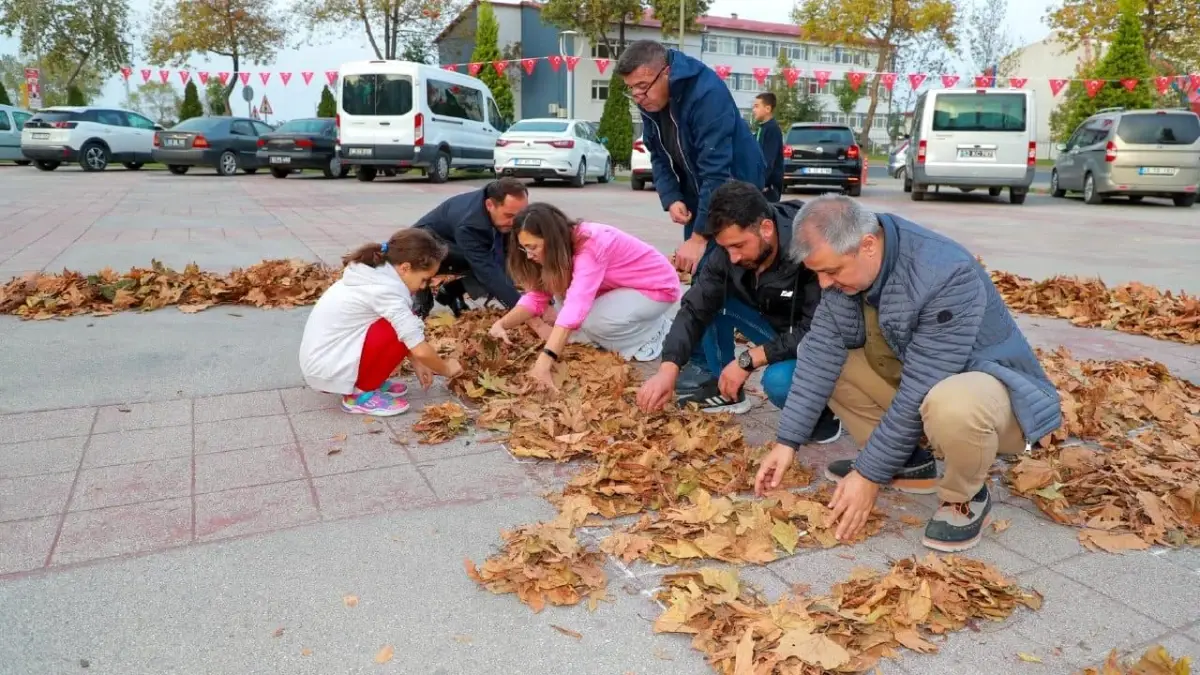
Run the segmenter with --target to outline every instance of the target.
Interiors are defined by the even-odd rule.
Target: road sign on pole
[[[273,110],[270,105],[269,101],[265,94],[259,107],[259,111],[264,115],[273,115]]]
[[[27,96],[26,107],[33,109],[39,108],[43,106],[40,87],[40,68],[28,67],[24,69]]]

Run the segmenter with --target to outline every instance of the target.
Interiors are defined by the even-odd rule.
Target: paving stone
[[[1200,620],[1200,573],[1183,569],[1149,552],[1134,552],[1122,555],[1102,554],[1083,555],[1066,560],[1052,567],[1056,571],[1129,606],[1172,629],[1182,628]]]
[[[385,468],[315,477],[312,481],[317,491],[323,518],[332,519],[376,513],[408,510],[428,506],[436,502],[437,498],[417,469],[411,465],[400,465]]]
[[[1005,548],[990,538],[991,527],[977,546],[959,555],[992,565],[1002,573],[1013,576],[1037,567],[1037,563]],[[868,540],[867,546],[894,560],[915,556],[919,560],[934,552],[921,543],[924,527],[910,527],[904,529],[902,533],[883,533]]]
[[[1186,570],[1200,574],[1200,549],[1188,547],[1189,548],[1171,549],[1165,550],[1157,553],[1162,559]]]
[[[256,417],[195,424],[195,454],[259,447],[283,445],[294,443],[294,437],[287,417],[282,415]]]
[[[799,548],[796,555],[768,564],[771,570],[789,585],[808,585],[810,594],[823,595],[829,592],[833,584],[846,580],[856,568],[869,568],[880,571],[887,571],[891,565],[888,556],[864,544],[860,544],[853,546],[840,546],[829,549],[810,551]]]
[[[504,451],[497,450],[492,452],[420,463],[416,466],[428,479],[436,495],[442,500],[480,500],[494,497],[524,495],[540,493],[542,489],[540,484]]]
[[[948,634],[943,638],[935,637],[929,639],[940,648],[937,653],[925,655],[902,649],[902,658],[899,663],[907,673],[925,675],[964,675],[968,673],[986,673],[990,675],[1074,675],[1077,671],[1076,665],[1062,654],[1020,634],[1013,626],[1031,611],[1020,607],[1015,615],[1002,622],[981,622],[980,627],[984,632],[976,633],[966,629]],[[1019,656],[1021,652],[1041,659],[1040,663],[1025,662]]]
[[[992,516],[993,522],[1004,520],[1011,522],[1009,528],[1000,533],[993,532],[988,536],[997,543],[1041,565],[1050,565],[1084,551],[1083,547],[1079,544],[1077,530],[1054,523],[1043,517],[1031,514],[1019,508],[1006,504],[993,504]]]
[[[1062,657],[1075,664],[1100,663],[1112,649],[1124,650],[1167,633],[1166,627],[1134,611],[1129,607],[1109,598],[1050,569],[1037,569],[1019,576],[1020,585],[1039,591],[1045,599],[1040,611],[1025,613],[1015,628],[1021,636],[1042,645],[1046,649],[1062,648]]]
[[[199,494],[252,486],[286,482],[305,478],[304,466],[300,452],[294,445],[281,445],[196,455],[194,460],[195,472],[194,490]]]
[[[403,447],[415,462],[435,461],[442,458],[471,455],[494,451],[504,438],[502,434],[486,430],[477,430],[443,443],[433,444],[420,443],[416,432],[394,432],[397,439],[408,441]],[[534,459],[528,466],[543,462]],[[544,463],[553,463],[546,460]]]
[[[191,491],[191,458],[177,458],[167,460],[85,469],[81,471],[70,506],[70,511],[78,511],[188,496]]]
[[[1197,623],[1186,633],[1191,639],[1200,644],[1200,623]],[[1197,654],[1196,662],[1200,662],[1200,654]]]
[[[87,439],[86,435],[52,439],[0,444],[0,478],[25,476],[77,470]]]
[[[192,438],[193,430],[191,425],[177,426],[112,432],[92,435],[89,442],[83,464],[85,468],[187,457],[192,454]]]
[[[182,498],[68,513],[63,524],[63,528],[51,562],[56,565],[161,549],[186,544],[191,540],[192,521],[191,498]]]
[[[240,393],[195,399],[194,413],[196,423],[254,417],[285,414],[285,409],[279,391],[271,390],[267,391]]]
[[[1138,659],[1148,648],[1158,645],[1163,646],[1173,658],[1190,657],[1194,666],[1200,658],[1200,643],[1185,634],[1180,633],[1141,646],[1131,651],[1130,655]]]
[[[381,428],[390,428],[388,424],[374,417],[346,413],[339,408],[315,410],[289,415],[298,441],[327,441],[343,435],[350,436],[370,433]]]
[[[320,476],[379,468],[410,463],[411,459],[404,446],[394,442],[389,430],[385,426],[380,425],[373,427],[382,433],[349,435],[342,439],[307,440],[300,442],[300,446],[311,476]]]
[[[186,425],[192,423],[192,401],[187,399],[180,400],[134,403],[103,407],[98,410],[94,433],[102,433],[140,429]]]
[[[318,520],[319,516],[312,494],[312,488],[306,479],[293,482],[243,488],[199,495],[195,497],[196,520],[196,538],[200,541],[219,539],[259,532],[270,531]]]
[[[75,475],[74,471],[6,479],[0,479],[0,522],[40,517],[63,512],[66,508],[67,501]]]
[[[74,436],[86,436],[91,430],[97,413],[95,408],[78,408],[72,409],[0,415],[0,438],[9,443],[14,443]]]
[[[280,390],[280,394],[287,414],[294,414],[316,410],[333,409],[338,407],[339,401],[338,396],[316,391],[307,387],[300,387]]]
[[[49,554],[61,518],[56,515],[46,517],[10,522],[0,522],[0,576],[8,574],[26,571],[43,567]]]

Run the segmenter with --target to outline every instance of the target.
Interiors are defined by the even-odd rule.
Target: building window
[[[828,47],[822,47],[811,48],[809,55],[811,61],[826,63],[836,63],[834,50]]]
[[[730,37],[706,35],[703,36],[703,51],[707,53],[734,55],[738,54],[738,50],[737,39]]]
[[[752,74],[746,74],[742,73],[735,75],[736,81],[735,87],[737,91],[748,92],[759,92],[768,91],[767,83],[759,84]]]
[[[756,39],[740,39],[740,44],[739,53],[744,56],[748,56],[766,58],[773,58],[777,57],[778,51],[777,43],[773,41]]]
[[[612,59],[613,57],[610,52],[608,45],[604,43],[596,43],[591,46],[591,52],[592,58],[605,59]]]
[[[609,80],[593,80],[591,86],[591,96],[593,101],[606,101],[609,93]]]
[[[825,94],[830,94],[830,83],[827,82],[819,87],[816,79],[807,79],[808,90],[810,95]]]
[[[780,50],[785,52],[787,56],[792,62],[805,61],[808,59],[808,51],[806,45],[791,45],[783,44]]]

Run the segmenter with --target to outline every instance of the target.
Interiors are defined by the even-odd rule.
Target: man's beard
[[[743,260],[738,264],[747,269],[758,269],[768,260],[775,251],[773,244],[760,236],[760,254],[753,260]]]

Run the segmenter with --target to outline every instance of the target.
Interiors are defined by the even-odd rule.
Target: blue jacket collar
[[[876,216],[881,226],[884,250],[880,271],[875,281],[867,291],[864,299],[872,306],[878,308],[883,289],[894,267],[898,257],[899,245],[899,231],[893,220],[885,214],[880,214]]]

